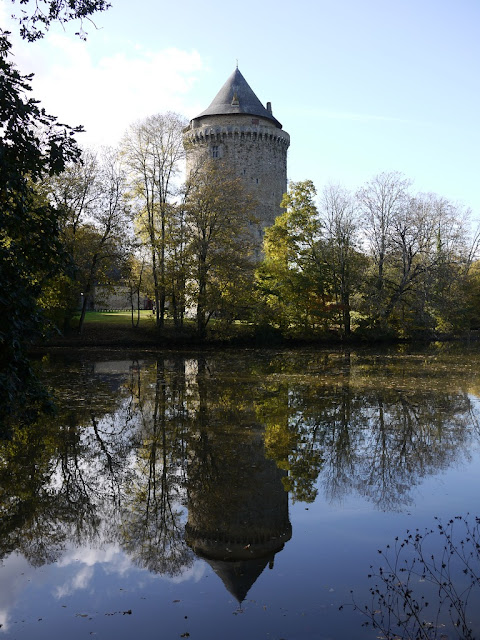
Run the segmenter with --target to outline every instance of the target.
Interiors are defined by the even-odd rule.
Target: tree
[[[266,229],[263,246],[265,258],[257,273],[257,279],[262,295],[273,314],[273,320],[278,322],[283,331],[307,330],[325,322],[331,297],[328,290],[323,225],[314,201],[316,190],[311,180],[290,184],[289,191],[282,200],[282,206],[287,210],[277,218],[273,226]]]
[[[145,280],[144,275],[146,263],[146,258],[145,254],[141,252],[137,252],[137,254],[133,253],[128,257],[126,264],[126,279],[129,289],[129,293],[131,312],[131,323],[133,328],[138,327],[140,322],[140,298],[142,291],[145,291]]]
[[[107,10],[112,5],[104,0],[35,0],[35,2],[28,0],[20,0],[19,4],[23,7],[19,14],[14,15],[20,25],[20,33],[23,38],[31,42],[42,38],[48,30],[52,23],[57,22],[62,25],[73,20],[80,20],[80,30],[75,34],[86,40],[86,33],[83,29],[83,20],[92,22],[90,17],[93,13]],[[33,10],[28,11],[29,6],[33,6]]]
[[[122,153],[129,172],[132,193],[137,200],[137,221],[138,229],[150,251],[154,289],[157,326],[162,327],[164,322],[167,286],[166,259],[169,249],[168,227],[170,220],[171,202],[175,192],[175,181],[180,169],[180,162],[184,156],[182,133],[187,121],[178,114],[170,112],[149,117],[131,125],[122,142]]]
[[[477,260],[472,263],[466,279],[467,291],[467,297],[466,295],[467,305],[466,309],[468,316],[468,328],[471,330],[478,330],[480,327],[480,262]]]
[[[185,199],[185,224],[190,236],[188,251],[189,266],[187,274],[191,304],[196,310],[197,329],[200,336],[204,336],[208,322],[214,314],[232,319],[249,303],[249,296],[252,292],[254,264],[253,256],[254,242],[251,226],[256,222],[252,214],[253,202],[242,182],[220,160],[207,160],[190,174]]]
[[[452,332],[464,331],[469,328],[470,271],[478,251],[479,238],[478,229],[471,234],[469,228],[470,211],[435,194],[420,194],[415,198],[416,206],[421,208],[423,216],[429,220],[430,240],[431,251],[417,287],[414,310],[421,326],[432,327],[434,331],[445,332]]]
[[[166,294],[170,304],[170,308],[173,318],[176,329],[183,329],[183,323],[186,310],[187,281],[189,230],[185,221],[185,197],[182,204],[170,206],[167,224],[168,250],[165,257],[166,289]]]
[[[73,136],[83,129],[59,124],[54,116],[48,115],[30,95],[32,75],[21,75],[9,59],[11,46],[8,32],[0,30],[0,277],[2,285],[0,300],[0,394],[2,400],[0,411],[0,423],[15,407],[26,406],[27,390],[39,392],[26,357],[26,348],[43,330],[37,302],[43,280],[48,278],[57,270],[60,259],[56,211],[51,204],[37,199],[35,186],[46,176],[60,173],[68,162],[78,159],[80,153]],[[105,10],[109,5],[103,0],[35,0],[33,12],[23,9],[19,18],[22,38],[32,41],[42,37],[53,21],[66,22],[72,18],[87,19],[95,12]],[[20,0],[20,4],[27,8],[28,0]]]
[[[68,261],[63,270],[55,279],[50,282],[48,288],[42,292],[42,300],[49,299],[48,307],[50,314],[54,313],[57,308],[57,321],[63,325],[63,330],[68,330],[73,316],[78,310],[81,293],[83,289],[81,272],[89,261],[86,255],[90,253],[89,235],[82,226],[91,218],[98,195],[98,182],[97,178],[98,162],[94,152],[85,149],[82,154],[82,163],[69,163],[64,172],[45,181],[42,185],[48,197],[57,207],[59,222],[59,236]]]
[[[341,315],[341,323],[344,335],[349,336],[351,332],[351,298],[359,286],[363,269],[366,265],[366,261],[359,251],[359,220],[354,200],[349,192],[338,185],[329,185],[324,188],[321,199],[321,206],[325,228],[325,234],[327,258],[333,294]]]
[[[365,281],[364,296],[366,314],[373,326],[405,336],[421,333],[427,336],[433,332],[457,329],[466,324],[466,312],[458,302],[465,299],[466,278],[478,245],[478,238],[469,239],[466,221],[468,214],[464,209],[434,194],[412,194],[408,192],[409,183],[396,174],[381,174],[359,192],[360,203],[366,216],[368,238],[367,247],[374,271]]]
[[[91,300],[94,285],[99,281],[107,282],[114,272],[120,273],[123,254],[128,246],[128,228],[129,208],[127,200],[125,171],[120,164],[117,151],[106,148],[99,154],[89,151],[84,152],[82,165],[70,165],[65,172],[51,181],[51,196],[61,214],[61,238],[72,262],[71,284],[69,293],[70,307],[67,311],[67,319],[77,307],[82,296],[79,331],[82,331],[85,314]]]
[[[37,185],[46,176],[56,174],[63,170],[67,162],[77,160],[80,153],[72,135],[81,128],[72,129],[56,122],[56,118],[47,114],[29,94],[31,75],[22,76],[8,59],[11,46],[5,32],[0,32],[0,280],[2,284],[0,299],[0,394],[10,407],[24,405],[28,379],[33,385],[33,379],[26,355],[26,347],[41,334],[43,326],[37,301],[44,282],[57,272],[61,258],[61,250],[58,240],[58,213],[55,208],[37,194]],[[2,411],[8,410],[4,404]]]
[[[378,310],[376,321],[385,323],[385,313],[382,313],[385,308],[385,265],[391,246],[390,242],[392,230],[395,221],[401,214],[408,199],[407,191],[411,183],[398,172],[385,172],[376,176],[357,192],[357,199],[363,215],[363,224],[366,237],[367,249],[373,260],[376,270],[369,296],[371,301]]]

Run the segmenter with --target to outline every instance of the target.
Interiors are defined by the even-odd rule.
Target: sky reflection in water
[[[57,390],[58,414],[22,428],[1,443],[1,501],[0,634],[9,638],[181,638],[357,639],[377,637],[377,632],[361,627],[363,619],[350,605],[352,589],[357,603],[369,603],[369,566],[377,561],[378,552],[407,529],[433,527],[435,515],[446,520],[458,514],[477,513],[478,485],[480,358],[476,351],[437,347],[422,353],[256,352],[198,354],[187,357],[163,354],[135,359],[67,359],[54,356],[41,362],[45,380]]]

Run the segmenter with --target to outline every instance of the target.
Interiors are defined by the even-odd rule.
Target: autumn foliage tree
[[[169,280],[167,272],[167,262],[170,255],[177,248],[175,231],[176,227],[175,209],[172,205],[179,185],[176,180],[181,168],[181,162],[184,157],[182,138],[182,130],[186,123],[184,117],[172,112],[157,114],[132,124],[126,132],[121,145],[124,162],[128,169],[131,194],[135,204],[137,232],[150,252],[150,263],[154,286],[156,321],[158,328],[163,326],[165,318]]]
[[[121,272],[122,262],[126,261],[126,254],[130,243],[129,230],[129,218],[130,208],[127,196],[126,173],[120,162],[118,151],[110,148],[103,148],[101,152],[84,151],[81,164],[70,164],[63,173],[49,181],[49,196],[55,203],[60,215],[60,238],[70,260],[70,267],[62,280],[66,283],[63,288],[65,316],[68,321],[80,305],[79,332],[82,330],[86,311],[92,299],[94,287],[96,283],[108,284],[113,272]]]
[[[378,174],[354,194],[338,185],[327,185],[320,196],[317,208],[315,187],[311,181],[292,183],[282,203],[286,210],[264,234],[264,259],[257,270],[257,283],[260,296],[267,308],[267,319],[286,336],[305,336],[328,332],[347,338],[352,333],[372,339],[402,337],[431,337],[439,333],[458,333],[469,328],[473,317],[468,288],[475,279],[469,276],[480,243],[478,233],[469,234],[469,212],[462,206],[434,194],[412,194],[410,181],[398,172]]]
[[[284,213],[278,216],[273,226],[265,230],[264,245],[264,260],[257,272],[257,281],[261,294],[270,310],[273,321],[278,323],[282,330],[287,333],[310,330],[325,323],[329,303],[331,299],[327,281],[327,266],[325,260],[324,226],[320,218],[315,202],[316,190],[311,180],[290,184],[289,192],[283,197],[282,206],[286,209]]]
[[[190,174],[185,200],[185,223],[190,239],[188,246],[188,273],[187,278],[191,306],[195,309],[196,322],[199,335],[204,336],[207,325],[213,315],[226,319],[234,319],[249,302],[253,286],[254,258],[254,246],[253,232],[255,220],[253,214],[253,202],[240,179],[219,160],[206,160],[198,169]]]

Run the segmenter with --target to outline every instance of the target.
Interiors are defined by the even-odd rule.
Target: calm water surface
[[[480,474],[480,349],[438,345],[424,351],[346,352],[324,350],[193,353],[187,355],[113,352],[70,358],[54,354],[41,360],[42,377],[57,394],[57,414],[25,426],[0,442],[0,637],[21,639],[90,638],[277,640],[375,639],[383,634],[361,624],[368,619],[354,608],[403,614],[395,585],[407,584],[417,598],[428,598],[429,606],[420,613],[427,637],[447,639],[466,636],[450,624],[449,603],[428,580],[408,569],[390,582],[370,576],[397,558],[396,548],[410,531],[432,530],[416,553],[410,542],[398,557],[401,567],[420,568],[419,551],[445,571],[456,590],[460,609],[476,638],[480,637],[480,597],[477,541]],[[446,526],[454,516],[454,554],[438,525]],[[375,584],[384,600],[380,603],[369,595]],[[450,561],[442,562],[445,544]],[[464,535],[465,522],[472,530]]]

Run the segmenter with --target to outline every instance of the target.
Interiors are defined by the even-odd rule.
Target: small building
[[[130,311],[132,307],[132,303],[131,290],[129,286],[119,283],[114,285],[108,285],[96,284],[93,288],[93,293],[91,299],[91,310],[98,311]],[[140,310],[152,309],[152,302],[146,294],[140,293]],[[136,292],[133,297],[133,303],[134,309],[138,308]]]

